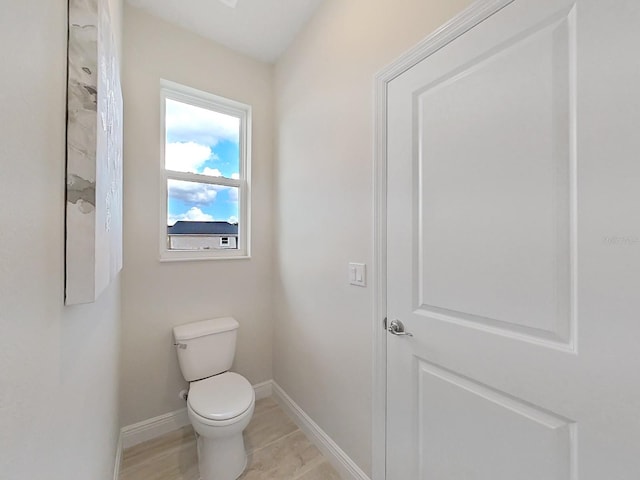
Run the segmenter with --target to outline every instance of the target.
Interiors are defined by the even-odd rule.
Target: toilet
[[[229,371],[235,354],[238,323],[232,316],[184,324],[174,327],[173,331],[178,360],[183,377],[190,383],[187,399],[188,416],[197,436],[197,454],[201,480],[236,480],[246,468],[247,459],[242,432],[249,423],[254,412],[255,400],[255,392],[249,381],[240,375]]]

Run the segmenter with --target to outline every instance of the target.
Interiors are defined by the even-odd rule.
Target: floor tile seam
[[[184,474],[188,472],[190,469],[185,470],[181,469],[179,465],[170,466],[169,468],[159,469],[155,465],[151,465],[144,468],[126,472],[120,472],[118,480],[148,480],[151,478],[157,478],[159,475],[161,479],[170,480],[176,480],[184,478]],[[194,468],[197,469],[197,464],[194,464]]]
[[[129,458],[121,464],[125,465],[134,465],[145,462],[151,460],[156,460],[175,455],[184,450],[190,448],[192,443],[195,445],[195,442],[189,442],[181,445],[158,451],[150,455],[142,455],[138,458]]]
[[[169,457],[177,455],[183,452],[191,449],[196,444],[193,441],[193,445],[189,442],[173,447],[170,449],[163,449],[157,452],[152,455],[147,455],[143,457],[139,460],[134,462],[122,462],[122,470],[126,470],[140,466],[143,466],[151,462],[155,462],[160,461]]]
[[[159,455],[161,455],[167,452],[172,452],[180,449],[194,441],[188,440],[174,445],[168,446],[164,446],[152,450],[141,452],[133,456],[127,456],[123,458],[123,463],[126,463],[134,459],[141,458],[150,458]]]
[[[146,455],[149,452],[155,450],[164,450],[166,447],[166,445],[181,445],[190,440],[191,435],[186,435],[183,437],[169,440],[165,442],[154,439],[148,441],[155,443],[148,445],[143,444],[147,442],[131,447],[123,451],[123,459],[130,458],[134,456]]]
[[[305,464],[303,468],[301,468],[291,480],[299,480],[303,476],[307,474],[314,469],[318,467],[328,460],[320,453],[320,456],[310,461],[309,463]]]
[[[262,441],[266,441],[274,435],[281,435],[268,441],[271,442],[281,439],[283,435],[288,435],[299,429],[293,422],[284,425],[278,424],[275,429],[273,424],[267,425],[263,428],[251,427],[244,431],[245,439],[251,439],[255,440],[256,438],[265,437]],[[258,448],[263,448],[260,444]]]
[[[296,429],[282,436],[252,450],[252,451],[248,452],[249,454],[253,454],[273,445],[293,435],[298,432],[302,432],[301,431],[298,427]]]

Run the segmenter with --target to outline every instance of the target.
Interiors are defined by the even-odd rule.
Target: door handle
[[[398,336],[408,336],[413,337],[413,334],[409,332],[406,332],[403,323],[399,320],[393,320],[390,324],[388,329],[391,334]]]

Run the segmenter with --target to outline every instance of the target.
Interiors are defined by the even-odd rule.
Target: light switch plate
[[[349,263],[348,269],[348,273],[349,283],[353,285],[365,287],[366,285],[366,264],[360,263]]]

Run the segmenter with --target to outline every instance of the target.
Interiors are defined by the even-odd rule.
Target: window
[[[249,256],[249,192],[251,107],[238,102],[163,80],[161,86],[162,160],[162,196],[160,244],[161,260],[190,260],[220,258],[245,258]]]

